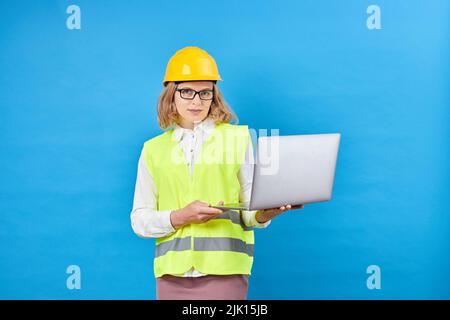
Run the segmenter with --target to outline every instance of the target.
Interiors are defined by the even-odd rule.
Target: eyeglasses
[[[212,100],[214,95],[213,90],[208,90],[196,91],[192,89],[188,88],[183,88],[181,89],[177,89],[175,90],[180,92],[180,94],[181,98],[189,100],[193,100],[198,93],[200,99],[203,100]]]

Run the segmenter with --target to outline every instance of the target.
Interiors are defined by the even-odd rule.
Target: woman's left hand
[[[294,209],[303,209],[304,205],[302,204],[293,206],[289,204],[290,205],[283,206],[279,208],[274,208],[258,210],[255,217],[258,223],[264,223],[270,220],[284,212]]]

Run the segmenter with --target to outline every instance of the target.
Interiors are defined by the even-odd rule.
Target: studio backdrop
[[[342,133],[332,201],[307,205],[301,210],[293,210],[276,217],[266,229],[255,229],[255,257],[249,288],[249,299],[385,299],[450,298],[449,176],[450,2],[445,0],[253,1],[86,1],[21,1],[0,1],[0,299],[155,299],[155,281],[153,273],[154,239],[141,239],[132,231],[130,220],[139,154],[145,141],[161,133],[157,120],[156,106],[168,58],[185,46],[200,46],[215,58],[223,81],[218,83],[226,100],[240,121],[254,131],[278,129],[280,135],[326,133]]]

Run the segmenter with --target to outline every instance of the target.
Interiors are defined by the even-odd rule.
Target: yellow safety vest
[[[171,129],[149,140],[144,143],[144,157],[147,167],[153,178],[157,188],[157,210],[177,210],[196,200],[214,204],[222,200],[226,203],[239,203],[240,184],[238,178],[239,167],[244,162],[246,149],[251,140],[247,125],[234,125],[227,123],[218,123],[204,143],[194,165],[192,178],[189,173],[189,168],[183,151],[175,139]],[[230,210],[205,223],[187,225],[168,236],[156,239],[154,263],[154,273],[156,278],[166,274],[181,274],[193,267],[202,273],[219,275],[238,274],[251,274],[251,268],[253,263],[254,235],[253,228],[245,226],[241,218],[240,212]]]
[[[252,143],[247,125],[234,125],[227,123],[218,123],[204,143],[194,165],[192,178],[189,173],[189,168],[183,151],[175,139],[171,129],[149,140],[144,143],[144,157],[147,167],[155,182],[157,190],[157,210],[177,210],[196,200],[214,204],[224,199],[225,203],[234,203],[239,202],[240,183],[238,177],[240,166],[244,161],[248,143]],[[220,275],[233,274],[246,274],[250,275],[253,262],[254,232],[252,227],[245,226],[238,211],[230,210],[205,223],[187,225],[168,236],[156,239],[154,266],[155,278],[160,277],[165,274],[181,274],[187,271],[192,267],[203,273]]]

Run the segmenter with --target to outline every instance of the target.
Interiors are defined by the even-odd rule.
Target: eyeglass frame
[[[188,88],[184,88],[178,89],[177,87],[176,91],[180,92],[180,96],[182,99],[189,100],[194,100],[196,95],[198,94],[200,100],[206,101],[210,101],[214,99],[214,89],[206,89],[199,91],[193,90],[195,89]],[[193,97],[191,98],[183,98],[181,94],[181,90],[191,90],[195,92]],[[205,91],[209,91],[213,94],[211,99],[202,99],[200,95],[200,92],[204,92]]]

